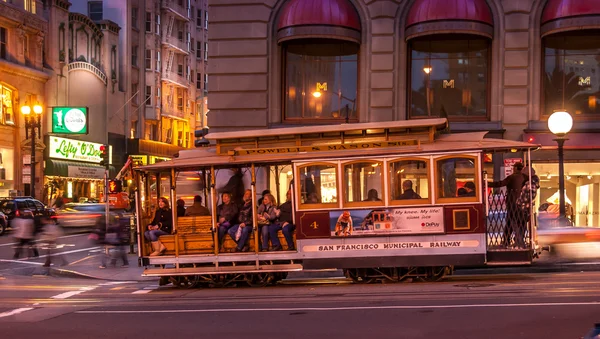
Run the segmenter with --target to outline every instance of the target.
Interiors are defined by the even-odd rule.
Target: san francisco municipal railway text
[[[355,244],[333,245],[328,245],[318,246],[318,251],[340,251],[363,250],[378,250],[401,249],[431,248],[454,248],[461,247],[463,242],[461,241],[447,241],[441,242],[412,242],[394,243],[372,244]]]

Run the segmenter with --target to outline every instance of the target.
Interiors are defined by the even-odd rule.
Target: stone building
[[[572,198],[577,224],[600,225],[600,138],[597,133],[600,126],[600,84],[596,73],[600,71],[600,0],[249,0],[243,1],[209,0],[211,19],[209,42],[210,109],[208,123],[212,131],[280,126],[400,120],[447,116],[453,132],[486,130],[492,136],[510,139],[521,139],[543,144],[543,149],[535,154],[538,172],[543,173],[541,200],[550,199],[556,188],[557,158],[554,143],[545,122],[554,110],[566,109],[576,121],[566,146],[567,196]],[[499,170],[503,159],[494,159]]]

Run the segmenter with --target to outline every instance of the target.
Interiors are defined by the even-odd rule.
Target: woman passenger
[[[232,239],[237,243],[236,252],[246,252],[249,250],[249,246],[246,244],[249,239],[253,224],[253,215],[252,192],[250,189],[247,189],[243,196],[244,205],[240,209],[238,219],[239,223],[230,228],[228,232]]]
[[[224,251],[223,246],[224,238],[228,231],[234,224],[237,219],[238,213],[238,208],[236,204],[232,202],[231,194],[227,193],[223,193],[221,197],[222,203],[217,208],[217,215],[218,235],[219,247],[220,251]]]
[[[266,194],[263,199],[263,204],[259,206],[257,211],[258,217],[258,222],[261,228],[262,251],[268,251],[269,247],[269,237],[273,246],[272,249],[275,251],[282,250],[281,244],[277,236],[271,236],[270,231],[271,227],[276,227],[272,224],[277,221],[277,217],[276,200],[272,194]]]
[[[151,241],[153,251],[150,256],[162,255],[166,251],[166,247],[160,242],[159,237],[163,235],[167,235],[171,234],[173,230],[172,215],[168,200],[161,196],[158,203],[159,209],[156,210],[154,219],[147,227],[148,230],[143,234],[148,241]]]

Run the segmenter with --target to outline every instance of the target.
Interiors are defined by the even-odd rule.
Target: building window
[[[179,76],[183,76],[183,64],[178,64],[178,68],[177,73]]]
[[[600,112],[600,82],[595,74],[600,72],[600,38],[597,31],[582,31],[578,33],[571,32],[544,37],[542,41],[544,54],[543,100],[544,104],[543,115],[549,115],[555,110],[565,110],[577,116],[597,116]]]
[[[150,12],[146,12],[145,28],[145,32],[148,33],[152,33],[152,13]]]
[[[410,50],[409,77],[409,118],[422,118],[446,116],[455,120],[467,120],[473,117],[483,119],[488,118],[489,70],[489,50],[490,40],[485,38],[469,37],[453,37],[441,38],[435,35],[411,40],[409,44]]]
[[[358,69],[358,57],[359,45],[350,42],[327,40],[304,40],[288,42],[285,46],[284,59],[285,69],[285,102],[284,119],[290,121],[303,119],[310,120],[321,119],[325,120],[346,119],[357,119],[356,108]]]
[[[160,34],[160,16],[161,15],[157,14],[155,16],[155,32],[156,34]]]
[[[134,7],[132,9],[131,15],[132,27],[136,29],[138,28],[138,8]]]
[[[196,58],[198,59],[202,59],[202,43],[201,41],[197,41],[196,44]]]
[[[155,103],[157,107],[160,106],[161,102],[161,90],[160,85],[156,87],[155,99]]]
[[[152,106],[152,99],[151,101],[152,93],[152,86],[146,86],[145,101],[146,106]]]
[[[208,59],[208,44],[206,41],[204,44],[204,60],[207,61]]]
[[[13,91],[0,83],[0,122],[3,124],[14,125],[14,104]]]
[[[36,14],[36,0],[24,0],[24,9],[29,12],[33,14]]]
[[[184,105],[184,98],[183,89],[181,88],[177,88],[177,107],[178,111],[183,111]]]
[[[196,75],[196,87],[199,91],[202,87],[201,88],[202,83],[202,75],[199,71]]]
[[[93,21],[98,21],[103,19],[103,10],[102,1],[92,1],[88,2],[88,17]]]
[[[197,10],[196,25],[196,26],[201,28],[202,26],[202,11],[203,10],[199,9]]]
[[[152,68],[152,59],[151,61],[152,55],[152,50],[148,49],[146,49],[145,52],[145,69],[147,70],[151,70]]]
[[[0,58],[3,59],[7,59],[7,45],[8,41],[7,30],[6,28],[0,27]]]
[[[161,67],[161,62],[160,51],[157,51],[156,54],[156,64],[155,69],[158,73],[160,71]]]
[[[133,45],[132,48],[131,60],[132,66],[136,66],[136,68],[138,64],[137,61],[138,57],[137,50],[138,52],[138,47],[137,45]]]
[[[207,92],[208,90],[208,74],[205,73],[204,76],[204,91]]]
[[[139,105],[138,96],[138,84],[132,84],[131,92],[132,94],[132,103],[136,105]]]
[[[204,29],[208,30],[208,22],[209,20],[208,15],[208,11],[205,11],[204,14]]]

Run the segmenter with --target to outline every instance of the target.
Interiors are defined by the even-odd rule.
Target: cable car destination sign
[[[88,107],[52,107],[52,133],[76,135],[88,134]]]
[[[271,154],[292,153],[315,152],[337,151],[342,150],[356,150],[377,149],[408,146],[419,146],[419,140],[401,140],[397,141],[369,142],[321,145],[301,146],[268,148],[242,149],[230,150],[223,155],[239,156],[250,155],[260,155]]]

